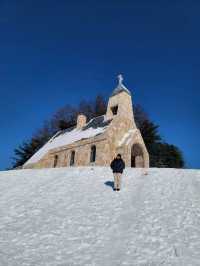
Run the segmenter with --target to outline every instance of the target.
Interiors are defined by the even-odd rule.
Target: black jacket
[[[119,159],[115,158],[111,163],[111,164],[110,166],[113,171],[113,173],[123,173],[123,171],[125,168],[125,164],[123,160],[121,159]]]

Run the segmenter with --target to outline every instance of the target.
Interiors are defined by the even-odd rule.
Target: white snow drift
[[[0,172],[0,266],[22,266],[26,265],[37,266],[48,265],[55,266],[92,265],[112,266],[123,265],[151,266],[170,265],[200,265],[200,170],[150,169],[148,175],[144,176],[141,169],[127,169],[123,177],[122,189],[119,193],[112,190],[112,174],[109,168],[91,168],[69,168],[34,170],[24,170]]]

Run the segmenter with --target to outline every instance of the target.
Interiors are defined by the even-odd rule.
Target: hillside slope
[[[86,265],[100,265],[104,266],[131,265],[154,266],[159,265],[200,265],[200,170],[150,169],[148,175],[144,176],[141,169],[127,169],[123,177],[122,191],[118,192],[112,191],[112,174],[109,168],[91,168],[67,168],[40,170],[24,170],[0,172],[0,265],[4,266],[43,265],[61,266]]]

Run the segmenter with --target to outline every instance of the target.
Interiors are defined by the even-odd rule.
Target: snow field
[[[0,266],[7,266],[44,265],[59,266],[90,265],[115,266],[119,265],[148,266],[173,265],[200,265],[200,170],[149,169],[147,177],[142,169],[126,169],[122,179],[122,189],[119,193],[112,190],[112,173],[108,167],[81,167],[79,168],[65,168],[34,170],[23,170],[0,172]]]

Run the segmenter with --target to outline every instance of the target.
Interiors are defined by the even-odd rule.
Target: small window
[[[75,162],[75,151],[72,151],[71,154],[70,162],[70,166],[73,166]]]
[[[96,158],[96,146],[95,145],[91,147],[90,161],[91,162],[95,162]]]
[[[118,105],[116,106],[111,107],[111,112],[112,110],[113,115],[117,115],[118,109]]]
[[[58,155],[55,155],[54,158],[54,165],[53,166],[54,168],[57,167],[58,161]]]

